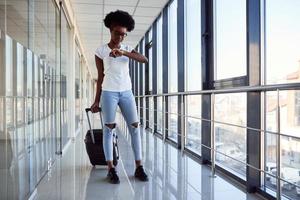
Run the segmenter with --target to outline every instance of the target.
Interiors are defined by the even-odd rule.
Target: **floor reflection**
[[[0,160],[1,158],[0,167],[0,199],[27,199],[34,190],[39,182],[47,172],[49,167],[55,159],[55,138],[52,124],[51,123],[53,118],[51,115],[43,118],[44,119],[21,124],[11,125],[7,122],[5,131],[0,131]]]
[[[150,176],[149,184],[144,185],[130,178],[131,183],[133,186],[136,198],[148,200],[164,199],[188,199],[186,200],[199,199],[259,199],[257,196],[248,194],[242,189],[219,176],[216,178],[210,178],[211,173],[209,168],[201,165],[188,156],[184,155],[174,147],[166,142],[165,145],[161,139],[148,133],[142,129],[142,133],[144,164]],[[126,173],[131,177],[133,173],[133,154],[131,153],[130,138],[126,136],[120,140],[122,151],[120,152]]]
[[[122,199],[126,200],[130,199],[139,200],[155,200],[180,199],[184,200],[215,199],[227,199],[244,200],[260,199],[256,196],[247,194],[244,190],[218,175],[217,178],[210,178],[210,168],[201,165],[189,157],[181,154],[178,150],[171,145],[164,143],[157,137],[147,133],[143,129],[142,138],[143,144],[144,166],[149,175],[149,182],[139,182],[134,177],[134,163],[132,150],[130,144],[130,137],[119,133],[119,144],[121,159],[117,167],[121,183],[118,185],[109,184],[106,178],[107,170],[102,167],[93,168],[89,162],[85,149],[83,140],[85,131],[81,133],[62,158],[58,158],[51,170],[51,176],[47,175],[38,186],[37,191],[37,199],[106,199],[117,200]]]

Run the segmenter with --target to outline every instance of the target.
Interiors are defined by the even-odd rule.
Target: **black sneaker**
[[[111,168],[108,173],[107,176],[109,179],[110,183],[115,184],[119,184],[120,182],[119,178],[115,169],[116,168]]]
[[[136,168],[134,176],[141,181],[145,181],[144,182],[148,181],[148,177],[143,168],[143,166],[140,166]]]

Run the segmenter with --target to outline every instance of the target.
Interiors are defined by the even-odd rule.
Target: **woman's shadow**
[[[90,171],[89,177],[87,182],[86,193],[86,199],[91,200],[91,199],[95,199],[100,200],[98,199],[115,200],[120,199],[119,194],[119,184],[111,184],[108,182],[107,175],[107,171],[106,167],[102,167],[100,168],[96,167],[92,167]]]
[[[121,183],[119,184],[110,184],[107,178],[107,171],[106,167],[97,168],[99,167],[93,167],[90,171],[89,177],[87,182],[85,199],[91,200],[95,199],[96,200],[102,199],[109,200],[118,200],[125,199],[123,200],[132,199],[137,200],[144,199],[144,189],[145,185],[148,185],[147,182],[138,182],[134,183],[134,177],[129,177],[128,176],[129,180],[126,179],[124,173],[119,169],[119,175]],[[128,183],[128,181],[131,182],[132,183]]]

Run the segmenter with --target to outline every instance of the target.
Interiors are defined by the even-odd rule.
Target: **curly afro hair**
[[[114,12],[111,12],[105,16],[104,23],[106,27],[110,29],[114,26],[116,25],[126,27],[128,32],[132,31],[134,29],[135,23],[135,22],[131,15],[127,12],[119,10],[118,10]]]

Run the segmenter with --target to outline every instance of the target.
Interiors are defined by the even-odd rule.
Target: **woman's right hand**
[[[96,101],[92,104],[91,109],[92,113],[96,113],[100,111],[99,108],[99,102]]]

